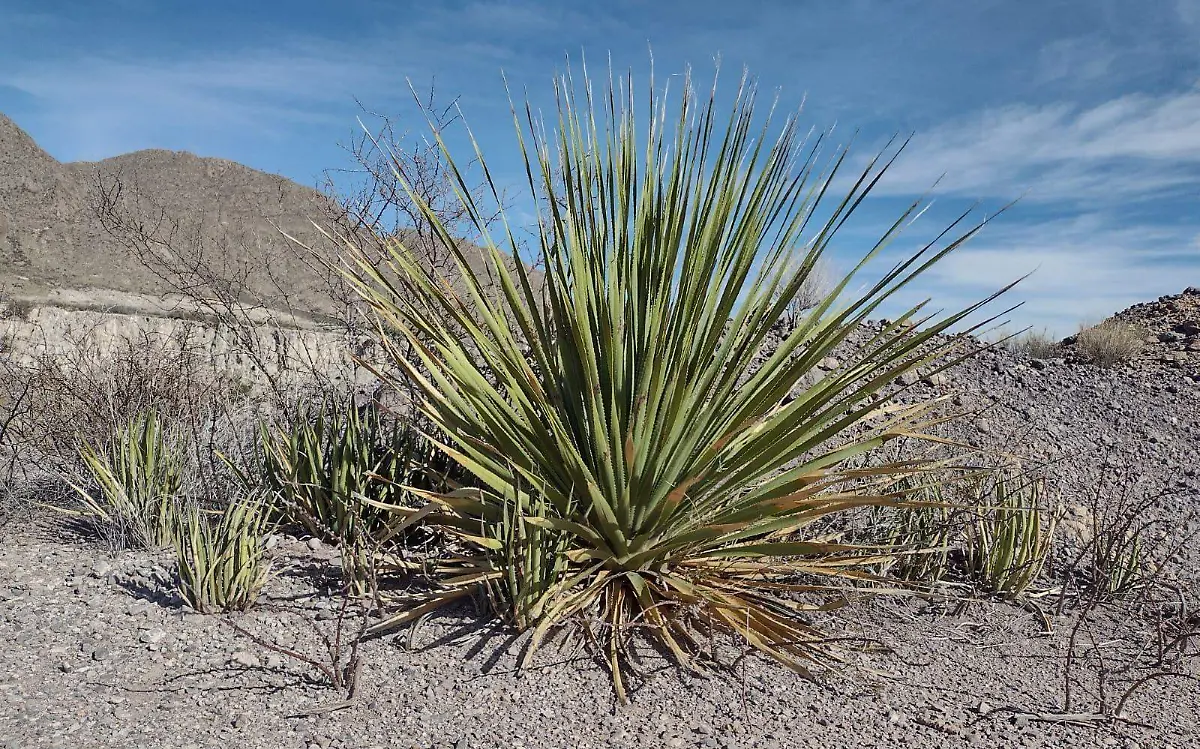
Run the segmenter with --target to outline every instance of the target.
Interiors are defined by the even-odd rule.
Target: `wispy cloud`
[[[172,56],[166,53],[141,54],[118,51],[78,57],[37,60],[0,68],[0,85],[20,92],[36,102],[39,141],[71,160],[93,160],[148,147],[188,148],[215,155],[205,145],[227,147],[230,142],[270,139],[311,126],[343,132],[354,123],[355,99],[382,110],[408,98],[406,79],[411,78],[419,88],[435,80],[449,83],[451,96],[470,92],[485,70],[498,85],[502,66],[513,61],[511,46],[479,38],[437,39],[450,27],[435,25],[433,15],[422,22],[352,40],[297,36],[256,46],[245,45],[221,51],[191,50]],[[503,18],[493,12],[489,22],[500,24]]]
[[[329,105],[349,101],[348,82],[369,87],[381,85],[377,71],[335,48],[259,51],[241,55],[192,57],[173,60],[144,60],[95,57],[0,71],[0,82],[33,97],[39,103],[40,141],[69,145],[68,158],[89,160],[156,145],[233,133],[268,135],[284,123],[290,125],[333,121]]]
[[[1074,37],[1052,41],[1043,47],[1038,56],[1037,83],[1047,83],[1068,81],[1075,86],[1087,86],[1111,74],[1120,54],[1097,35],[1088,37]]]
[[[925,191],[939,178],[938,193],[975,198],[1013,198],[1026,193],[1029,200],[1080,203],[1114,203],[1145,198],[1200,183],[1200,89],[1164,95],[1128,94],[1088,108],[1063,103],[1038,106],[1014,104],[960,118],[918,135],[881,188],[888,193],[903,194]]]
[[[934,288],[937,305],[955,309],[988,295],[1004,285],[1027,275],[1008,296],[1008,303],[1025,302],[1010,318],[1015,325],[1045,328],[1058,335],[1070,334],[1080,322],[1098,321],[1129,305],[1181,290],[1189,278],[1200,279],[1200,224],[1173,227],[1154,223],[1127,223],[1103,213],[1089,213],[1062,219],[1021,223],[1000,221],[988,227],[984,233],[934,267],[924,281],[925,293]]]

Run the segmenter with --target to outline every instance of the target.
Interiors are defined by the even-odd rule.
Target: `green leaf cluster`
[[[958,359],[951,331],[984,303],[938,318],[916,303],[879,328],[861,326],[982,226],[957,223],[861,286],[860,274],[922,209],[910,205],[820,302],[787,327],[786,309],[896,156],[885,151],[852,173],[845,149],[823,158],[826,136],[805,137],[797,118],[758,110],[753,83],[744,79],[726,116],[714,92],[699,93],[688,76],[674,98],[650,85],[648,100],[638,101],[633,78],[577,85],[569,73],[556,82],[557,115],[549,128],[527,105],[512,112],[530,190],[540,207],[535,242],[544,272],[538,276],[512,258],[520,243],[507,217],[495,233],[439,131],[434,133],[454,176],[459,200],[482,240],[482,268],[429,209],[426,216],[455,257],[459,280],[454,284],[423,266],[419,253],[396,239],[382,267],[347,243],[348,276],[376,313],[380,344],[390,353],[397,387],[416,384],[423,413],[444,436],[438,447],[473,474],[482,488],[422,494],[432,508],[426,521],[457,535],[462,546],[425,569],[431,589],[399,599],[400,610],[376,630],[412,621],[437,607],[487,589],[501,617],[531,631],[529,655],[561,624],[581,620],[608,664],[621,697],[631,627],[647,635],[689,669],[704,664],[701,632],[723,629],[801,673],[834,661],[827,639],[803,613],[839,604],[838,590],[850,581],[870,579],[884,552],[833,540],[817,530],[832,515],[903,501],[889,492],[863,491],[862,485],[923,470],[922,461],[895,461],[854,469],[850,462],[897,438],[929,439],[937,398],[900,406],[879,395],[915,367],[944,367]],[[842,366],[814,381],[819,362],[836,353]],[[500,192],[477,145],[475,154],[498,200]]]

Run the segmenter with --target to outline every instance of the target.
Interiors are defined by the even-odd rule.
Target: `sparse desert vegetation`
[[[1004,344],[1007,349],[1017,353],[1022,353],[1034,359],[1047,359],[1062,355],[1063,351],[1061,341],[1045,331],[1037,331],[1029,330],[1005,341]]]
[[[1149,332],[1137,326],[1117,321],[1106,321],[1096,325],[1084,327],[1075,335],[1075,349],[1089,361],[1103,367],[1111,367],[1126,362],[1139,353]]]
[[[744,82],[730,113],[686,84],[654,128],[639,120],[631,86],[602,92],[561,77],[555,132],[518,124],[530,189],[544,210],[532,244],[518,247],[489,171],[471,185],[473,154],[454,154],[440,136],[406,147],[389,125],[351,150],[371,182],[361,194],[315,202],[327,232],[281,240],[307,280],[305,330],[279,302],[286,283],[228,267],[231,236],[261,249],[269,240],[184,227],[196,214],[146,228],[147,194],[127,179],[154,171],[130,155],[123,174],[102,163],[79,197],[140,272],[205,313],[164,335],[122,333],[130,315],[99,316],[88,334],[48,341],[42,315],[8,316],[12,342],[0,352],[0,639],[5,645],[0,693],[21,706],[0,716],[0,747],[86,735],[86,744],[384,746],[800,746],[818,732],[824,745],[1188,745],[1196,740],[1200,654],[1200,482],[1194,461],[1200,429],[1200,326],[1189,327],[1194,289],[1140,314],[1168,350],[1148,359],[1150,327],[1110,319],[1062,343],[1037,333],[988,347],[967,321],[997,297],[936,318],[913,305],[884,322],[877,312],[983,226],[961,225],[867,284],[829,270],[827,248],[890,165],[890,151],[869,162],[843,195],[824,191],[851,161],[805,149],[798,119],[775,119],[774,138],[758,138],[754,86]],[[453,123],[427,105],[436,136]],[[892,232],[862,251],[867,267]]]
[[[24,299],[10,299],[4,300],[0,299],[0,316],[10,319],[28,320],[32,312],[33,304],[30,300]]]

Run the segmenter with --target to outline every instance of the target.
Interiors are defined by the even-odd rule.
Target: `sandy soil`
[[[168,558],[129,552],[114,559],[94,545],[46,527],[14,535],[0,547],[0,747],[512,747],[943,747],[1200,747],[1200,689],[1182,676],[1152,682],[1136,692],[1124,710],[1127,721],[1079,725],[1032,716],[1062,711],[1064,659],[1073,625],[1071,616],[1053,618],[1054,632],[1046,636],[1036,616],[1018,607],[979,601],[956,613],[921,600],[862,600],[821,622],[826,628],[877,641],[891,652],[850,654],[846,670],[814,684],[762,659],[725,647],[728,669],[700,679],[680,672],[648,652],[630,705],[616,704],[606,672],[583,652],[550,649],[524,674],[514,670],[521,643],[463,610],[436,617],[408,636],[367,641],[357,701],[349,708],[316,715],[296,715],[342,700],[343,695],[321,684],[315,669],[254,644],[217,617],[190,613],[172,591]],[[334,598],[314,595],[334,576],[335,552],[293,540],[279,546],[265,607],[232,619],[271,641],[314,654],[319,642],[299,617],[272,609],[276,605],[303,610],[329,632],[335,621]],[[1112,676],[1106,692],[1110,707],[1132,681],[1153,672],[1154,651],[1139,652],[1140,644],[1154,640],[1154,623],[1113,609],[1100,611],[1078,637],[1080,658],[1074,666],[1074,713],[1097,710],[1098,651],[1110,669],[1132,668]],[[1194,652],[1177,667],[1194,677],[1200,674]]]

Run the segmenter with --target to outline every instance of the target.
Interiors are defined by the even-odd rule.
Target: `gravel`
[[[1149,726],[1084,727],[1048,724],[1013,715],[1008,708],[1031,712],[1054,711],[1061,700],[1061,665],[1071,619],[1058,619],[1055,635],[1043,636],[1034,617],[1018,608],[982,602],[952,616],[921,600],[861,600],[823,624],[880,640],[893,652],[852,654],[844,674],[814,683],[753,656],[710,676],[687,676],[648,653],[630,705],[616,704],[604,670],[582,653],[549,649],[522,675],[514,671],[521,644],[476,619],[470,610],[452,611],[423,625],[412,638],[367,641],[357,702],[346,710],[289,718],[344,698],[318,681],[314,669],[255,645],[217,618],[190,613],[164,588],[153,601],[134,598],[121,579],[154,580],[155,558],[132,552],[110,560],[95,546],[21,535],[0,549],[0,584],[17,593],[0,612],[0,747],[217,747],[614,747],[1021,746],[1197,746],[1200,704],[1195,688],[1182,680],[1164,681],[1137,694],[1126,713]],[[299,543],[295,556],[279,558],[266,604],[313,594],[320,580]],[[312,654],[314,645],[296,618],[264,609],[234,616],[240,627]],[[1114,613],[1099,616],[1096,626],[1108,639],[1135,625]],[[112,582],[87,574],[100,562],[114,565]]]
[[[813,682],[722,641],[715,644],[729,668],[711,674],[687,675],[647,651],[629,705],[616,704],[606,671],[583,652],[547,648],[524,673],[515,668],[524,641],[479,619],[470,607],[437,615],[411,633],[364,642],[357,700],[348,708],[311,714],[346,697],[324,684],[316,670],[298,659],[261,647],[219,618],[189,612],[172,589],[170,559],[141,552],[109,557],[98,545],[72,538],[51,524],[17,528],[0,548],[0,747],[447,747],[942,747],[1200,747],[1200,690],[1183,676],[1155,680],[1133,694],[1125,710],[1129,722],[1074,725],[1036,719],[1062,709],[1064,660],[1076,614],[1047,612],[1054,631],[1046,635],[1037,616],[1017,606],[982,601],[958,609],[923,600],[863,598],[834,613],[815,615],[819,627],[886,645],[885,652],[848,652],[844,672]],[[1147,512],[1169,543],[1199,531],[1200,486],[1200,378],[1188,367],[1132,364],[1107,371],[1067,358],[1038,360],[990,350],[955,370],[911,378],[903,398],[949,395],[947,406],[976,415],[944,429],[948,436],[1006,449],[1043,471],[1067,508],[1063,537],[1084,539],[1088,496],[1112,505],[1127,491],[1166,492]],[[321,645],[305,620],[277,607],[298,607],[325,632],[333,627],[327,595],[336,554],[326,546],[277,537],[272,542],[276,570],[259,609],[231,617],[239,626],[283,647],[318,657]],[[1153,618],[1105,606],[1080,631],[1113,665],[1131,661],[1137,643],[1155,642]],[[1075,663],[1074,711],[1096,710],[1095,658]],[[1169,562],[1169,576],[1194,590],[1200,561],[1199,543],[1184,547]],[[1146,670],[1113,675],[1107,689],[1109,706],[1131,681]],[[832,372],[848,360],[839,354],[821,363]],[[1180,668],[1200,679],[1195,656]]]

